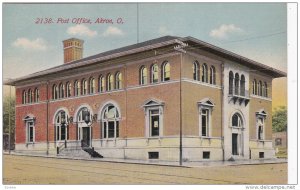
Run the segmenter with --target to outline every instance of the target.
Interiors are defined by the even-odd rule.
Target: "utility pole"
[[[181,52],[180,57],[181,55],[180,68],[180,101],[180,123],[179,140],[179,165],[182,166],[183,158],[183,154],[182,137],[182,63],[183,59],[182,54],[187,52],[182,48],[189,46],[188,45],[188,44],[176,39],[175,41],[180,45],[175,46],[174,49],[176,51],[177,51]]]
[[[48,124],[49,122],[49,95],[48,93],[49,81],[46,81],[46,99],[47,97],[46,104],[46,110],[47,114],[46,121],[46,128],[47,128],[46,132],[47,138],[46,136],[47,142],[47,147],[46,154],[49,155],[49,133],[48,135],[49,131],[47,130],[49,130],[49,126],[48,125],[50,124]]]

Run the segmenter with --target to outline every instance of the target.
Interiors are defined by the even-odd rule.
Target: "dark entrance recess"
[[[232,136],[232,155],[238,155],[238,141],[237,143],[238,139],[238,134],[233,133]]]
[[[82,139],[81,144],[82,142],[82,147],[89,146],[90,146],[90,127],[83,127],[82,130]]]

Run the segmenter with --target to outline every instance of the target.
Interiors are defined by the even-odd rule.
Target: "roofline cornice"
[[[174,39],[163,42],[157,43],[152,45],[148,45],[143,47],[136,48],[122,52],[116,53],[109,55],[101,57],[88,60],[80,61],[77,63],[71,63],[52,68],[38,72],[22,77],[21,77],[7,81],[4,82],[5,85],[11,85],[15,86],[18,82],[20,82],[24,80],[30,79],[44,75],[52,74],[55,73],[68,69],[73,69],[84,66],[87,66],[98,62],[105,61],[112,59],[117,58],[128,55],[138,53],[145,51],[154,49],[178,43],[178,39]]]

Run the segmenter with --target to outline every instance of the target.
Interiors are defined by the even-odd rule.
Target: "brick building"
[[[191,37],[183,37],[166,36],[98,54],[90,57],[82,58],[83,41],[73,38],[63,41],[64,47],[64,64],[6,82],[7,85],[12,85],[16,87],[16,151],[22,152],[46,154],[76,154],[84,156],[83,149],[92,154],[97,154],[107,158],[152,159],[175,161],[181,160],[186,161],[243,159],[271,158],[275,156],[272,144],[272,78],[287,76],[283,72]]]

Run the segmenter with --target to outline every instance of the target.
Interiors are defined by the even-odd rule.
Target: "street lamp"
[[[61,115],[61,124],[64,125],[66,124],[65,112],[62,112]]]
[[[84,110],[82,112],[83,119],[87,125],[90,126],[88,125],[91,121],[90,116],[90,113],[88,109],[86,108],[84,108]]]

